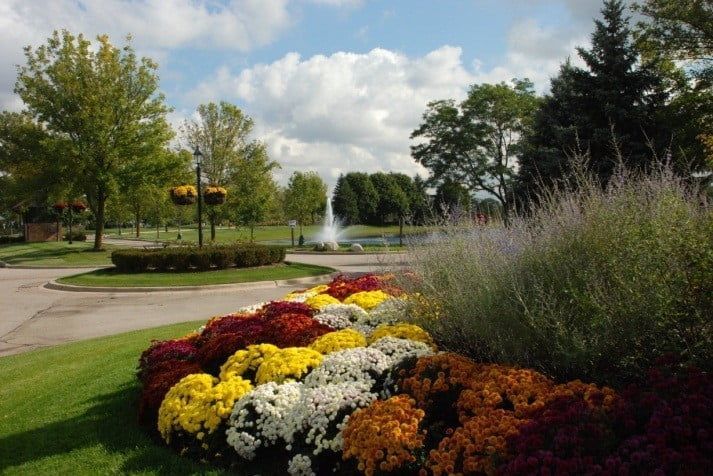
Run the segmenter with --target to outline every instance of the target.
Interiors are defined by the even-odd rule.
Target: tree
[[[644,0],[633,5],[633,9],[644,16],[644,20],[638,23],[635,36],[640,49],[646,53],[657,55],[663,53],[674,59],[693,63],[693,72],[702,79],[713,80],[713,4],[708,0]]]
[[[567,180],[574,156],[586,157],[583,168],[598,177],[601,184],[605,185],[620,163],[633,170],[649,170],[657,157],[663,157],[672,147],[673,133],[662,118],[669,95],[659,69],[655,64],[644,62],[634,46],[628,18],[624,14],[624,4],[618,0],[606,0],[602,12],[602,19],[595,20],[591,49],[578,48],[578,53],[586,65],[586,69],[576,68],[567,63],[561,69],[559,76],[552,80],[552,90],[536,114],[531,133],[527,134],[518,179],[518,196],[526,201],[538,193],[540,186],[550,187]]]
[[[98,37],[95,46],[82,35],[74,36],[66,31],[52,33],[46,44],[34,49],[30,46],[25,49],[26,65],[20,67],[15,91],[23,101],[32,117],[51,134],[67,143],[66,152],[55,159],[63,162],[60,168],[72,172],[62,177],[84,194],[96,220],[94,250],[101,250],[104,227],[106,202],[115,188],[117,175],[123,170],[142,167],[160,152],[173,136],[165,117],[170,110],[164,103],[164,96],[158,93],[157,64],[147,58],[138,59],[130,43],[121,48],[113,46],[106,35]]]
[[[344,175],[340,175],[334,189],[332,202],[335,215],[339,217],[343,224],[348,225],[354,224],[359,222],[359,207],[357,197]]]
[[[412,147],[412,157],[431,172],[430,183],[435,185],[443,183],[446,179],[461,183],[471,192],[486,191],[503,204],[503,209],[507,211],[512,204],[512,182],[518,157],[521,151],[521,138],[529,129],[538,101],[530,81],[514,79],[512,86],[505,83],[473,85],[466,100],[457,106],[454,100],[443,100],[431,102],[423,116],[423,123],[412,133],[411,138],[426,140]]]
[[[393,175],[380,172],[371,175],[370,179],[378,195],[378,199],[375,216],[372,220],[373,224],[383,225],[397,221],[401,224],[409,212],[409,201],[406,192],[402,189],[398,180]]]
[[[122,196],[122,200],[130,209],[134,219],[136,237],[140,237],[140,224],[149,212],[157,220],[162,220],[172,214],[171,207],[167,206],[168,189],[174,185],[187,182],[190,178],[189,167],[191,156],[187,151],[174,152],[167,150],[163,150],[140,168],[129,169],[119,174],[118,180]]]
[[[367,173],[352,172],[345,175],[345,179],[348,183],[356,198],[356,203],[359,211],[358,216],[358,223],[367,224],[376,212],[379,198],[377,193]]]
[[[253,120],[244,114],[240,108],[227,102],[222,101],[218,104],[214,103],[200,104],[197,109],[199,119],[185,121],[182,132],[185,140],[191,149],[199,148],[203,156],[202,172],[209,184],[226,187],[230,197],[236,184],[229,182],[234,178],[240,176],[238,169],[250,152],[256,151],[260,146],[248,138],[254,126]],[[211,241],[215,240],[215,225],[228,211],[224,205],[208,206],[206,211],[211,225]]]
[[[250,240],[254,242],[254,228],[267,217],[278,192],[278,188],[273,178],[272,171],[280,166],[269,158],[264,144],[254,141],[247,144],[242,156],[229,180],[231,184],[231,192],[228,196],[228,205],[237,223],[249,227],[250,231]]]
[[[438,185],[434,198],[434,203],[437,209],[447,216],[457,216],[463,212],[470,211],[471,200],[471,196],[468,190],[460,183],[450,178],[446,178]]]
[[[287,214],[290,218],[298,220],[300,228],[300,236],[303,236],[303,224],[309,224],[313,222],[315,216],[324,211],[326,205],[327,195],[327,187],[317,172],[310,171],[308,172],[294,172],[290,177],[287,188],[285,192],[285,209]]]

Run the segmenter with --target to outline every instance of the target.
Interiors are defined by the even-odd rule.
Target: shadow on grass
[[[0,439],[0,474],[11,468],[50,457],[65,455],[68,460],[65,467],[58,467],[55,461],[51,462],[52,469],[61,473],[74,467],[70,460],[77,457],[69,453],[86,448],[97,447],[118,457],[105,462],[97,461],[91,472],[147,473],[163,475],[207,473],[224,474],[219,470],[178,456],[170,449],[151,439],[137,423],[134,405],[138,395],[138,387],[127,385],[117,392],[100,395],[87,401],[93,405],[81,415],[61,421],[51,423],[35,429],[8,435]],[[101,467],[102,463],[112,464],[111,468]]]
[[[61,260],[71,255],[85,254],[87,255],[105,253],[106,249],[98,251],[94,251],[91,247],[87,248],[80,248],[84,244],[78,244],[78,248],[65,247],[67,248],[48,248],[44,249],[30,248],[23,252],[6,255],[2,260],[10,264],[29,261],[34,261],[54,259]]]

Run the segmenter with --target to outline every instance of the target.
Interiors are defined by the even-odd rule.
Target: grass
[[[98,266],[111,264],[110,255],[113,247],[105,245],[105,250],[98,252],[92,251],[93,242],[75,242],[71,245],[67,242],[42,242],[40,243],[21,243],[4,245],[0,246],[0,260],[13,265],[60,266]]]
[[[139,389],[134,373],[138,357],[152,339],[165,339],[182,335],[198,327],[203,321],[149,329],[59,346],[18,355],[0,358],[0,442],[0,475],[53,474],[91,475],[96,474],[135,474],[156,475],[227,474],[218,470],[180,457],[167,448],[154,441],[138,426],[135,407]]]
[[[398,235],[399,229],[396,225],[383,227],[363,225],[349,226],[344,231],[342,236],[348,238],[379,237],[383,235]],[[290,228],[286,226],[263,226],[255,228],[255,241],[291,240]],[[249,228],[227,228],[221,227],[216,230],[216,242],[223,243],[238,241],[248,241],[250,237]],[[315,241],[321,229],[321,224],[303,227],[304,236],[307,241]],[[113,238],[136,239],[134,229],[122,229],[122,236],[118,235],[118,229],[107,229],[106,233]],[[193,228],[182,228],[182,238],[184,242],[198,242],[197,229]],[[161,229],[158,237],[158,241],[176,241],[178,232],[176,228],[169,228],[168,233]],[[157,241],[157,236],[155,228],[142,228],[139,239],[149,241]],[[411,227],[404,227],[404,234],[416,234],[426,232],[429,228],[415,226]],[[207,242],[210,237],[210,230],[208,226],[204,231],[204,238]],[[299,228],[295,228],[295,243],[299,237]]]
[[[102,269],[62,278],[57,281],[66,284],[85,286],[139,287],[156,286],[185,286],[208,285],[279,280],[323,275],[335,271],[331,268],[299,263],[291,263],[251,268],[237,268],[200,272],[156,272],[134,273],[120,273],[113,269]]]

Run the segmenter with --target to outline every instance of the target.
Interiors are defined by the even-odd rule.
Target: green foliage
[[[344,225],[352,225],[360,222],[359,215],[359,203],[356,195],[349,182],[344,175],[340,175],[335,186],[332,203],[335,215],[339,217]]]
[[[471,197],[467,189],[459,183],[447,177],[437,188],[434,199],[434,203],[440,212],[447,214],[459,211],[470,211]]]
[[[497,198],[507,211],[512,201],[512,183],[516,160],[521,152],[521,137],[529,131],[532,117],[538,105],[531,81],[514,79],[512,86],[505,83],[472,85],[466,100],[457,105],[453,99],[430,102],[423,116],[423,122],[411,135],[412,139],[424,140],[411,148],[414,159],[431,171],[430,184],[438,184],[447,179],[464,184],[470,192],[485,191]]]
[[[378,193],[374,187],[369,175],[365,173],[352,172],[345,175],[344,179],[348,184],[354,195],[358,210],[358,215],[359,223],[365,224],[370,222],[377,209],[379,201]]]
[[[236,222],[250,228],[250,239],[254,242],[254,228],[267,218],[278,194],[278,189],[272,174],[274,169],[279,168],[279,164],[269,159],[265,146],[261,143],[253,142],[246,149],[239,163],[230,180],[232,185],[227,204]]]
[[[643,0],[633,5],[634,10],[643,15],[645,19],[637,25],[636,38],[640,49],[647,53],[655,55],[663,53],[677,60],[692,61],[694,66],[694,73],[701,79],[713,80],[713,5],[710,1],[702,0]]]
[[[393,175],[382,173],[374,173],[369,177],[377,193],[378,199],[375,216],[370,221],[369,223],[383,225],[390,223],[397,222],[408,214],[410,210],[409,198],[406,191],[402,189],[400,182],[395,179]]]
[[[305,172],[298,171],[293,173],[289,180],[284,199],[285,203],[285,213],[292,219],[297,219],[300,226],[300,233],[302,233],[302,226],[312,224],[316,221],[315,218],[320,215],[325,209],[327,197],[327,186],[316,172],[311,171]]]
[[[541,197],[541,203],[528,218],[515,218],[510,227],[453,228],[442,243],[412,249],[412,266],[418,276],[415,289],[437,304],[440,318],[425,318],[423,324],[449,349],[465,352],[479,361],[508,362],[536,368],[564,380],[574,378],[609,383],[620,383],[639,379],[655,359],[668,352],[680,353],[687,360],[709,369],[713,360],[713,329],[710,318],[713,314],[713,216],[710,207],[700,207],[700,194],[692,192],[669,171],[649,176],[617,176],[604,191],[596,179],[580,180],[577,191],[560,192]]]
[[[123,249],[112,251],[111,260],[119,272],[144,272],[149,270],[172,271],[186,271],[193,268],[199,271],[206,271],[212,269],[225,269],[229,267],[245,268],[278,263],[283,261],[285,256],[285,249],[281,247],[258,245],[225,245],[200,248],[186,247],[158,249]]]
[[[688,177],[707,168],[703,147],[696,136],[708,128],[712,115],[713,99],[702,83],[694,84],[688,81],[682,71],[671,62],[646,52],[642,56],[634,44],[622,1],[607,0],[602,11],[603,19],[595,21],[591,49],[578,48],[579,54],[586,64],[584,69],[574,67],[568,62],[563,65],[558,76],[552,80],[551,91],[536,114],[532,131],[527,135],[516,186],[518,199],[526,203],[537,196],[540,189],[564,185],[571,177],[574,169],[580,166],[596,174],[602,184],[608,181],[620,163],[630,169],[650,170],[657,161],[669,160],[677,172]]]
[[[62,153],[51,157],[49,169],[62,171],[61,179],[85,195],[97,222],[94,244],[95,249],[101,249],[106,201],[116,187],[119,175],[140,166],[160,154],[173,135],[165,117],[169,109],[164,103],[164,97],[158,93],[157,65],[148,58],[138,59],[130,45],[118,48],[111,44],[107,36],[99,36],[94,45],[82,35],[76,37],[66,31],[53,33],[45,45],[25,48],[26,64],[20,67],[15,92],[20,96],[32,117],[62,144]]]

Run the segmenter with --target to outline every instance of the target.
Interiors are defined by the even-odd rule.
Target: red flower
[[[188,361],[192,360],[198,350],[194,343],[188,340],[176,339],[178,340],[157,341],[153,341],[150,347],[143,352],[139,360],[139,369],[138,376],[144,382],[147,374],[156,366],[166,361],[177,360]]]
[[[190,374],[203,372],[201,368],[197,363],[180,360],[166,360],[153,367],[150,372],[147,372],[144,377],[144,384],[139,401],[138,417],[140,423],[149,426],[156,427],[157,416],[158,410],[168,390],[181,379]]]

